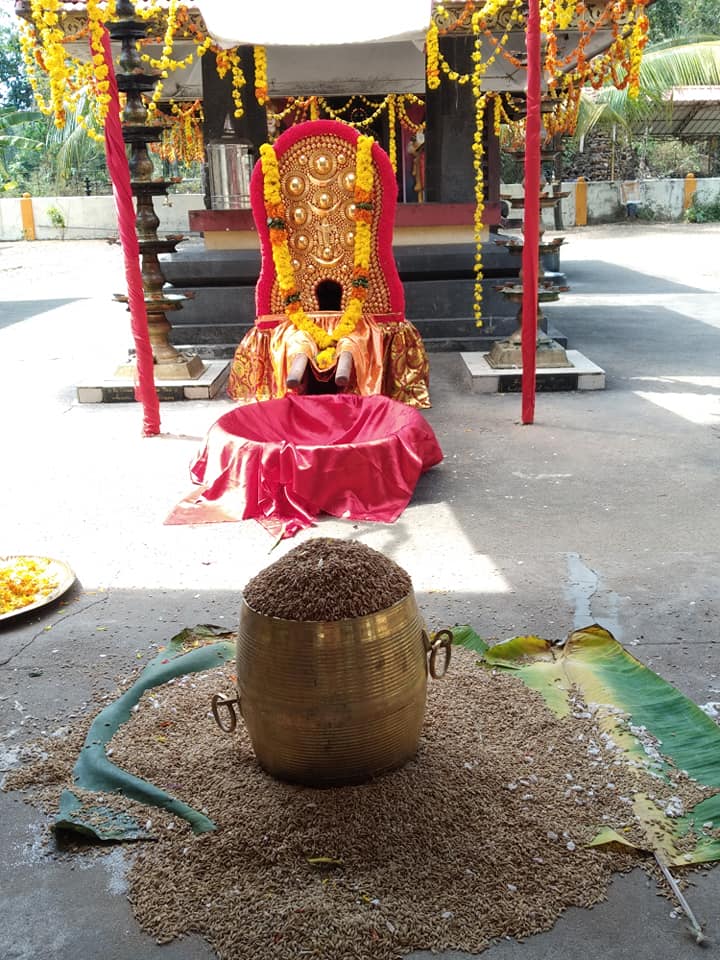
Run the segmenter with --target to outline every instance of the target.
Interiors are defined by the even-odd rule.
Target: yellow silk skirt
[[[420,333],[409,320],[378,321],[369,316],[361,318],[352,334],[340,340],[337,346],[337,355],[348,350],[353,356],[353,374],[345,392],[366,396],[381,394],[415,407],[426,408],[430,406],[429,387],[429,362]],[[328,381],[335,376],[335,366],[320,371],[315,362],[319,349],[310,335],[297,329],[286,317],[260,317],[258,323],[245,336],[235,352],[228,383],[228,393],[235,401],[244,402],[282,397],[288,392],[286,380],[294,359],[302,353],[309,359],[312,374],[317,380]],[[312,315],[312,319],[329,333],[333,330],[341,315],[334,313]]]

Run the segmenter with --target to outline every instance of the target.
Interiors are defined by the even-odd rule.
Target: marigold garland
[[[586,0],[541,0],[541,24],[545,40],[544,66],[550,88],[564,82],[563,78],[573,74],[576,85],[591,84],[596,87],[609,81],[620,88],[628,87],[629,96],[636,97],[639,83],[639,66],[643,50],[647,43],[648,20],[644,10],[650,0],[609,0],[591,17],[589,11],[597,6]],[[461,74],[448,63],[439,50],[439,35],[449,33],[465,24],[471,12],[472,33],[480,29],[493,47],[499,49],[500,45],[489,25],[512,6],[516,0],[487,0],[483,3],[466,0],[461,14],[453,19],[441,3],[435,7],[432,21],[426,36],[426,81],[429,90],[437,89],[442,75],[454,82],[465,84],[471,80],[471,73]],[[589,59],[589,44],[599,29],[612,29],[613,42],[606,54]],[[558,33],[571,28],[574,23],[579,35],[577,43],[564,57],[558,57]],[[500,52],[517,69],[524,69],[524,63],[506,47]],[[518,26],[524,22],[524,16],[517,16]],[[573,117],[570,111],[566,116],[569,121]]]
[[[618,87],[628,86],[629,96],[637,96],[642,51],[647,41],[648,22],[644,10],[649,0],[608,0],[592,20],[589,12],[590,0],[540,0],[541,28],[545,38],[544,68],[548,79],[549,95],[554,102],[554,111],[545,117],[546,137],[573,130],[577,120],[580,92],[584,83],[600,86],[609,79]],[[482,286],[482,248],[484,193],[483,155],[483,129],[488,98],[494,98],[492,119],[495,133],[499,134],[502,123],[511,123],[518,134],[521,125],[511,121],[500,96],[484,86],[484,76],[496,57],[501,55],[519,70],[526,66],[508,47],[509,31],[525,25],[524,3],[520,0],[466,0],[461,13],[451,15],[441,3],[436,5],[426,36],[426,83],[428,90],[437,90],[443,77],[460,85],[471,83],[475,108],[475,132],[472,145],[476,204],[474,221],[475,255],[475,274],[474,313],[477,325],[481,326]],[[466,25],[469,18],[474,42],[471,71],[461,74],[449,63],[440,50],[440,36]],[[588,60],[589,43],[598,30],[610,26],[614,41],[606,55]],[[558,54],[558,32],[568,30],[574,23],[579,35],[576,46],[561,58]],[[493,32],[501,15],[505,18],[509,11],[505,31],[500,39]],[[483,36],[493,52],[483,58],[482,44]]]
[[[435,90],[439,88],[440,84],[440,65],[439,36],[437,24],[433,18],[427,32],[426,39],[426,82],[428,90]]]
[[[159,77],[147,106],[150,120],[157,119],[158,106],[163,96],[164,82],[172,72],[189,67],[195,58],[204,56],[207,51],[212,48],[212,39],[209,35],[201,40],[198,36],[194,36],[198,47],[181,60],[173,59],[174,42],[181,28],[186,29],[189,22],[186,6],[177,0],[169,0],[166,16],[166,27],[162,42],[161,57],[153,58],[143,53],[141,57],[153,70],[159,71]],[[145,20],[160,13],[160,8],[155,5],[142,11],[138,7],[137,11]]]
[[[54,114],[55,125],[59,128],[64,127],[66,114],[65,104],[72,87],[70,72],[65,61],[65,50],[63,46],[63,34],[59,21],[59,11],[61,7],[59,0],[31,0],[31,11],[35,29],[35,35],[39,41],[41,54],[41,66],[48,72],[50,91],[50,104],[45,106],[46,111]]]
[[[163,115],[164,126],[162,140],[158,143],[150,144],[149,149],[163,160],[173,163],[201,163],[205,158],[202,125],[204,118],[201,100],[197,100],[189,104],[178,104],[174,100],[170,102],[170,115]]]
[[[397,98],[398,116],[399,121],[402,127],[414,134],[425,130],[426,124],[424,120],[417,123],[411,120],[407,112],[407,105],[410,104],[422,106],[424,108],[426,102],[412,94],[407,95],[402,95]]]
[[[389,97],[385,98],[378,103],[373,102],[364,97],[360,98],[364,104],[370,108],[373,112],[361,120],[351,122],[344,117],[340,111],[331,107],[325,99],[321,97],[316,97],[317,102],[326,116],[344,123],[356,129],[361,129],[369,126],[388,108]],[[350,100],[341,110],[346,113],[349,108]]]
[[[255,93],[258,104],[262,106],[268,102],[267,58],[264,46],[254,46],[254,53]]]
[[[115,0],[109,0],[103,13],[97,0],[87,0],[86,6],[88,18],[89,40],[92,57],[95,101],[95,115],[98,125],[102,130],[109,109],[111,98],[110,91],[109,68],[105,60],[103,41],[105,30],[104,17],[115,17]],[[78,124],[84,127],[91,139],[102,140],[102,136],[85,123],[82,115],[77,115]]]
[[[88,26],[81,33],[89,36],[91,52],[90,62],[81,62],[68,57],[66,46],[69,38],[65,36],[60,19],[62,4],[57,0],[31,0],[30,8],[33,24],[23,23],[20,32],[20,43],[29,81],[41,112],[54,117],[55,124],[59,129],[65,125],[67,110],[75,111],[77,123],[93,138],[102,139],[93,127],[103,125],[110,101],[109,88],[109,68],[105,62],[102,44],[105,18],[115,16],[115,0],[107,0],[102,9],[98,0],[87,0],[86,7]],[[87,92],[91,92],[89,121],[77,111],[78,101]],[[38,76],[38,68],[48,73],[50,95],[47,101],[41,93]]]
[[[336,346],[339,341],[353,332],[362,314],[363,304],[368,295],[370,257],[371,253],[372,199],[374,176],[372,161],[373,137],[359,135],[357,143],[354,200],[355,235],[352,292],[340,319],[332,332],[328,333],[312,320],[303,309],[290,253],[285,207],[281,192],[279,166],[274,147],[269,143],[260,147],[260,158],[263,175],[264,200],[274,265],[279,288],[283,298],[286,315],[296,328],[307,333],[319,348],[314,361],[319,369],[328,369],[336,360]]]
[[[388,101],[388,118],[389,140],[388,153],[393,171],[397,173],[397,133],[396,124],[397,120],[396,99],[395,94],[390,94],[387,99]]]
[[[35,26],[24,20],[20,25],[19,40],[27,77],[33,91],[34,97],[39,110],[46,115],[52,112],[52,108],[45,100],[41,91],[38,78],[38,69],[44,69],[44,63],[41,52],[40,43]]]
[[[218,49],[213,47],[216,53],[217,72],[220,79],[224,78],[229,70],[231,72],[232,82],[232,96],[235,107],[234,114],[236,118],[242,117],[244,112],[242,100],[242,90],[246,82],[240,63],[238,48],[230,49]]]
[[[61,0],[30,0],[31,24],[24,20],[20,29],[20,43],[27,72],[39,110],[53,116],[57,127],[64,127],[67,110],[75,110],[77,123],[94,139],[102,139],[96,128],[102,128],[109,105],[109,68],[105,61],[102,43],[105,25],[117,19],[115,0],[86,0],[87,26],[71,37],[64,33],[61,21],[64,6]],[[149,121],[158,118],[158,106],[163,97],[164,80],[174,71],[188,67],[196,57],[200,57],[210,50],[216,52],[218,73],[221,77],[231,70],[233,98],[236,118],[243,114],[242,91],[245,81],[237,49],[228,51],[215,47],[211,37],[200,30],[190,21],[187,5],[179,0],[168,0],[167,7],[156,2],[136,7],[135,14],[143,20],[166,20],[163,37],[149,37],[138,41],[138,49],[149,43],[162,43],[161,54],[157,59],[141,53],[143,60],[158,72],[158,81],[147,105]],[[88,63],[72,56],[67,49],[68,42],[88,34],[92,57]],[[175,38],[181,34],[193,38],[196,47],[183,60],[172,57]],[[76,110],[80,97],[90,92],[90,121]],[[49,76],[49,97],[43,97],[38,74],[39,69]],[[185,152],[195,152],[197,137],[195,132],[186,127],[192,139]]]
[[[398,159],[396,123],[413,133],[425,129],[425,122],[414,123],[407,114],[407,105],[418,105],[424,107],[424,100],[414,94],[390,94],[379,101],[373,101],[362,95],[353,95],[340,107],[333,108],[323,97],[290,98],[283,110],[278,111],[272,110],[268,113],[271,119],[278,122],[288,117],[294,112],[303,118],[309,112],[310,119],[319,119],[322,114],[360,131],[374,122],[383,112],[387,111],[389,135],[388,153],[393,170],[397,173]],[[369,115],[360,120],[354,121],[346,118],[358,101],[372,111]]]

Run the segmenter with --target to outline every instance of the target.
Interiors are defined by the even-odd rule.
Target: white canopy
[[[267,46],[308,46],[373,43],[394,40],[423,41],[430,21],[432,0],[327,0],[323,3],[292,0],[273,0],[269,3],[231,2],[227,0],[195,0],[194,6],[200,11],[208,31],[220,47],[231,47],[241,44]]]

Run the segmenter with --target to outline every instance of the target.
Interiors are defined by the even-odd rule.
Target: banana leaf
[[[107,756],[106,746],[122,724],[126,722],[145,691],[162,685],[179,676],[212,669],[232,659],[235,651],[234,643],[222,638],[232,636],[218,627],[202,625],[181,632],[146,666],[135,683],[116,700],[104,708],[93,721],[73,771],[73,782],[79,788],[104,794],[118,793],[146,804],[160,807],[188,821],[196,834],[215,830],[215,824],[203,814],[147,781],[132,775],[113,763]],[[65,790],[61,799],[60,809],[54,825],[56,829],[72,830],[101,839],[131,840],[147,836],[135,821],[107,807],[90,807],[85,810],[76,795],[70,790]]]
[[[559,717],[568,716],[572,708],[571,699],[579,694],[594,712],[594,718],[625,752],[630,763],[639,758],[660,773],[672,767],[686,772],[702,785],[720,789],[720,728],[699,707],[625,650],[606,629],[596,624],[574,631],[563,645],[532,636],[517,637],[493,646],[483,652],[481,662],[487,667],[509,671],[542,695],[550,709]],[[678,818],[667,817],[646,797],[638,793],[634,799],[634,812],[648,842],[647,849],[661,851],[667,864],[680,865],[720,860],[720,841],[705,831],[720,829],[720,792],[695,806],[688,814]],[[453,629],[453,643],[476,649],[473,631]],[[692,852],[680,852],[677,843],[692,829],[698,839]],[[606,828],[595,837],[594,844],[626,841]],[[648,742],[659,752],[648,756]]]

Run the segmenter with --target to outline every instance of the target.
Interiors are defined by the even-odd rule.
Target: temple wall
[[[68,239],[96,239],[117,238],[118,230],[113,196],[32,197],[32,204],[37,240]],[[155,211],[160,220],[158,235],[175,234],[188,234],[189,210],[204,207],[203,197],[199,194],[173,194],[166,198],[158,198],[155,203]],[[22,240],[23,236],[19,198],[1,198],[0,203],[0,241]],[[61,213],[65,223],[65,228],[53,225],[49,212],[54,207]]]
[[[37,197],[32,199],[37,239],[70,239],[117,238],[117,228],[113,198],[109,196]],[[679,220],[683,217],[684,179],[664,179],[641,181],[636,189],[641,217],[658,220]],[[626,220],[627,212],[622,199],[622,181],[590,181],[587,185],[588,224]],[[205,208],[200,194],[172,194],[166,201],[158,200],[155,208],[160,220],[159,234],[189,234],[189,211]],[[1,198],[0,203],[0,241],[15,241],[23,239],[19,198]],[[564,228],[575,225],[575,180],[562,184],[562,191],[569,194],[561,201]],[[720,196],[720,178],[702,178],[697,180],[697,198],[708,202]],[[64,216],[65,228],[54,227],[47,210],[55,206]],[[520,195],[522,188],[516,184],[503,184],[500,192],[514,196]],[[553,212],[546,209],[542,214],[547,231],[554,229]],[[514,209],[509,212],[512,219],[519,219],[523,211]]]

